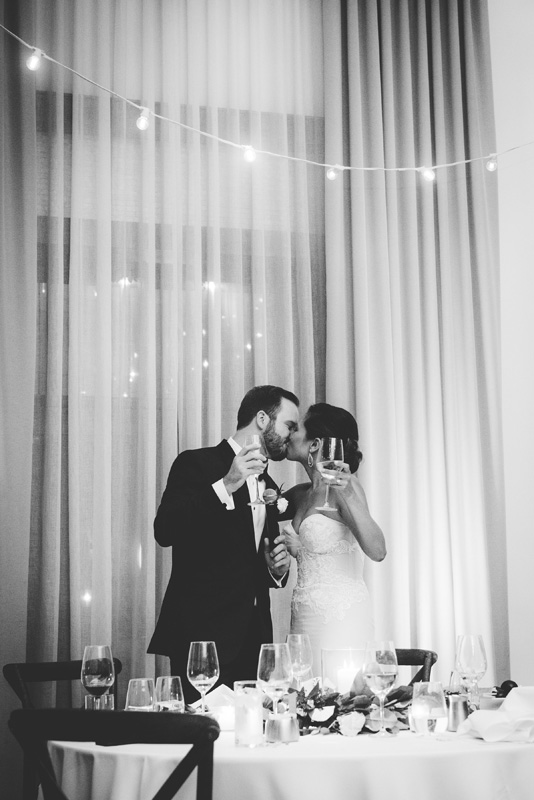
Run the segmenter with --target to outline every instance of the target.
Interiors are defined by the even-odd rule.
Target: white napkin
[[[234,691],[224,684],[221,684],[206,694],[206,702],[208,709],[208,714],[216,719],[220,726],[221,730],[234,730],[235,724],[235,708]],[[201,699],[191,705],[198,708],[201,704]]]
[[[483,739],[489,742],[505,741],[526,742],[534,742],[534,686],[521,686],[513,689],[505,699],[499,710],[481,710],[473,712],[458,728],[457,735],[466,734]]]

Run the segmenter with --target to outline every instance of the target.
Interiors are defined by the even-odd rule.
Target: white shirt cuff
[[[221,479],[214,483],[212,487],[221,502],[225,505],[227,510],[234,510],[235,508],[233,497],[234,496],[229,494],[224,483],[224,481],[221,477]]]

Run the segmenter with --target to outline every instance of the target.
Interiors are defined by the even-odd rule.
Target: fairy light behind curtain
[[[254,383],[275,382],[297,391],[303,406],[324,397],[357,413],[366,460],[361,470],[373,513],[387,534],[389,558],[369,571],[378,631],[404,646],[434,646],[448,676],[456,632],[474,627],[491,646],[505,613],[490,606],[489,580],[504,573],[498,566],[504,534],[498,472],[500,440],[494,220],[495,178],[480,166],[453,168],[427,186],[413,173],[346,174],[326,184],[323,170],[281,158],[244,163],[241,152],[153,118],[142,133],[135,125],[138,111],[49,64],[36,77],[38,188],[38,343],[29,600],[28,658],[42,660],[78,655],[87,641],[110,641],[125,664],[125,677],[150,673],[154,663],[144,655],[169,569],[169,553],[153,546],[152,522],[168,470],[178,450],[214,443],[234,429],[236,405]],[[233,141],[327,163],[403,165],[444,163],[494,151],[484,8],[465,3],[461,19],[448,4],[432,15],[420,0],[398,3],[280,2],[103,2],[36,4],[35,41],[61,61],[160,114]],[[290,588],[273,594],[276,630],[285,635]],[[283,465],[277,474],[287,484],[303,476]],[[462,75],[477,76],[466,97]]]

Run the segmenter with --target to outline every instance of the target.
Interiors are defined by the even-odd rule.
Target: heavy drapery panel
[[[37,351],[33,460],[32,521],[30,534],[28,660],[78,657],[87,642],[110,642],[125,665],[124,679],[154,671],[154,659],[145,653],[170,569],[170,553],[155,546],[152,523],[170,466],[179,450],[215,443],[235,430],[235,414],[243,393],[256,383],[276,383],[294,390],[307,404],[324,395],[324,172],[301,160],[324,160],[320,2],[265,3],[223,0],[206,2],[99,1],[34,3],[34,42],[47,54],[105,89],[45,59],[37,73],[23,75],[36,107]],[[123,97],[156,113],[145,132],[135,127],[138,113]],[[260,155],[252,165],[243,159],[243,151],[220,139],[292,158]],[[29,51],[20,51],[21,68]]]
[[[368,577],[374,602],[377,631],[402,646],[430,647],[439,653],[438,674],[447,681],[453,665],[456,634],[471,631],[483,634],[491,662],[485,680],[491,685],[495,670],[504,678],[508,673],[504,496],[500,410],[500,350],[496,175],[486,170],[484,160],[437,169],[435,182],[425,182],[419,173],[401,168],[479,159],[495,150],[487,10],[485,2],[338,2],[325,2],[325,36],[340,56],[325,63],[326,161],[353,166],[344,183],[326,187],[327,311],[327,400],[356,409],[364,458],[362,473],[371,507],[386,534],[389,555],[384,563],[371,566]],[[379,167],[379,171],[363,171],[358,167]]]

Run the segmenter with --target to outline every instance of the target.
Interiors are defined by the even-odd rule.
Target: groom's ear
[[[269,417],[264,410],[259,410],[256,415],[256,423],[259,429],[262,431],[266,428],[269,422]]]

